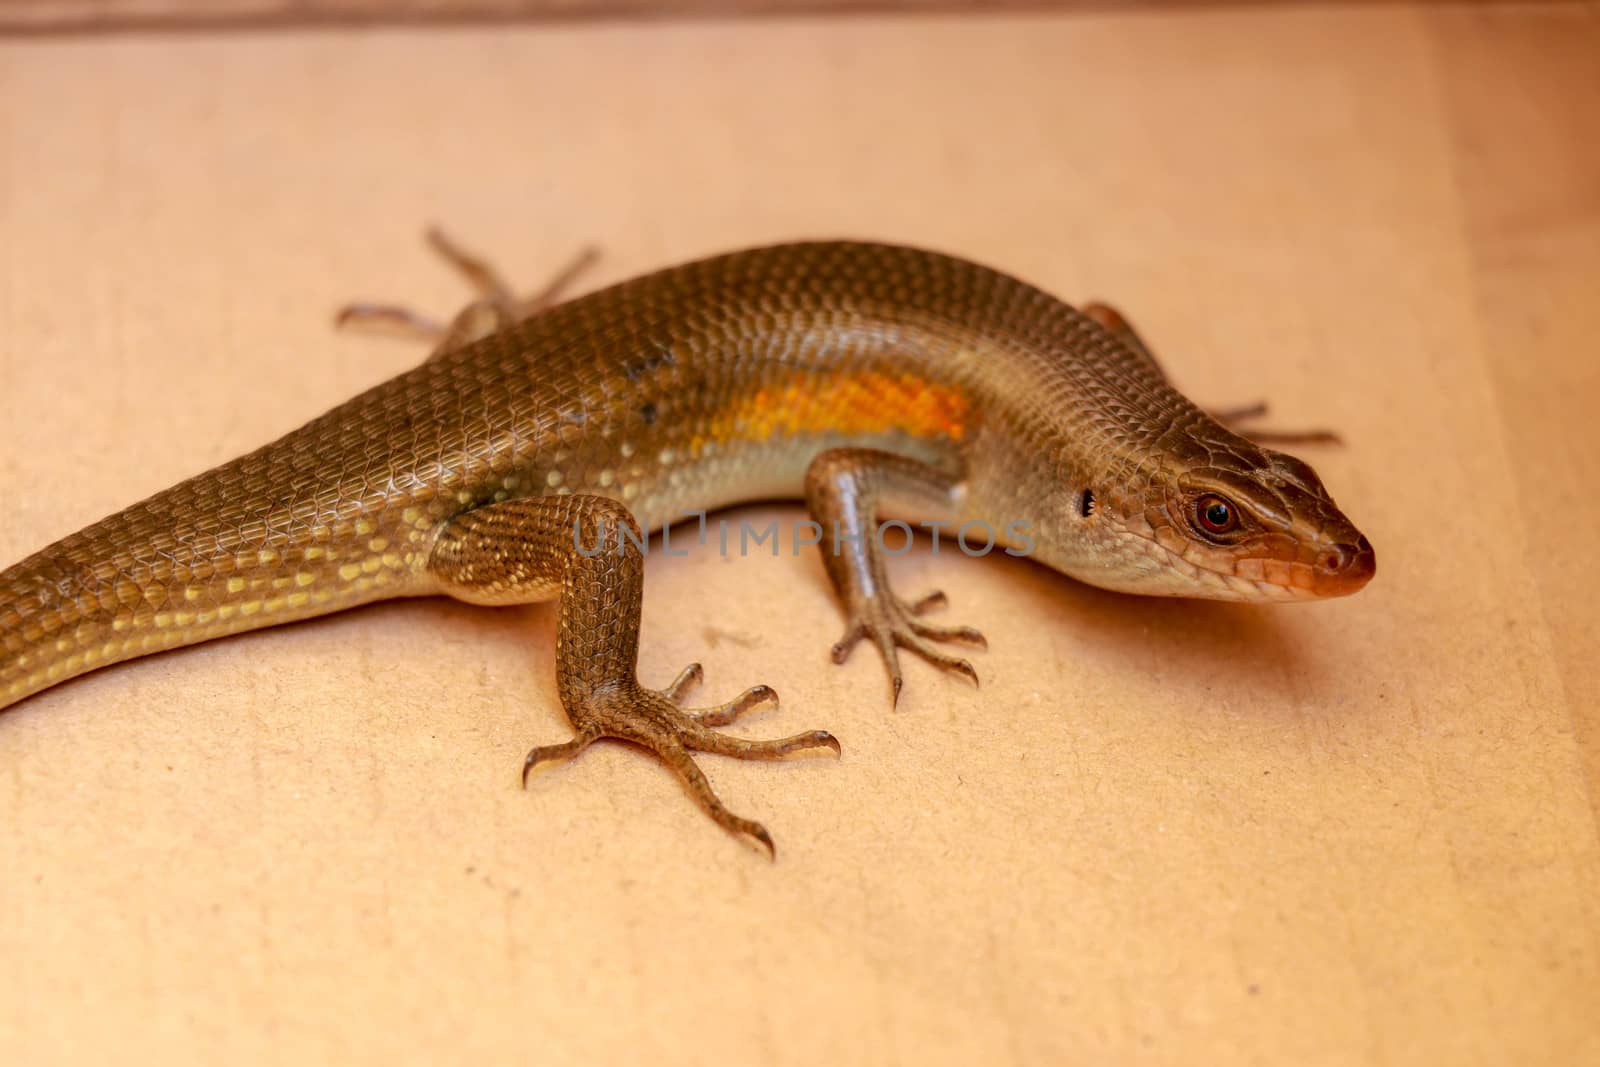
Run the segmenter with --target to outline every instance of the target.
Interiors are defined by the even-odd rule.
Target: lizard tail
[[[161,496],[157,496],[67,537],[0,572],[0,709],[96,668],[218,636],[221,608],[229,596],[228,561],[215,551],[208,553],[177,543],[168,521],[165,534],[158,533]],[[211,610],[202,616],[200,602],[209,602]]]
[[[92,669],[142,653],[128,649],[121,633],[130,615],[117,600],[118,586],[114,575],[81,560],[73,550],[75,538],[81,541],[81,533],[49,547],[0,573],[0,708],[17,702],[38,691]]]
[[[78,675],[115,663],[224,636],[321,615],[379,599],[427,592],[410,568],[377,567],[368,525],[354,520],[301,519],[288,509],[268,507],[253,515],[231,505],[215,483],[227,479],[230,464],[183,483],[67,537],[0,573],[0,709]]]

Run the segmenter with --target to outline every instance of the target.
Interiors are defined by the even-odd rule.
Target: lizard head
[[[1375,552],[1368,541],[1338,508],[1314,471],[1300,459],[1255,445],[1226,431],[1218,441],[1166,459],[1138,488],[1108,496],[1103,520],[1108,530],[1100,545],[1122,559],[1096,583],[1138,593],[1243,601],[1278,601],[1320,599],[1351,594],[1362,588],[1375,573]]]

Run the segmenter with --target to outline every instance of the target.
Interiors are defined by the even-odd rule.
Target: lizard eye
[[[1214,494],[1207,494],[1198,498],[1194,505],[1195,520],[1202,531],[1216,535],[1226,534],[1236,529],[1239,523],[1238,508],[1225,498]]]

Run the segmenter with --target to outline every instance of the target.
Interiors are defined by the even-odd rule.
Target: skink
[[[430,359],[270,444],[121,511],[0,572],[0,708],[93,669],[143,655],[391,598],[443,594],[483,605],[559,599],[557,690],[576,736],[530,752],[524,768],[575,755],[602,737],[632,740],[665,760],[712,819],[773,849],[767,830],[725,808],[694,761],[697,751],[764,760],[839,743],[822,730],[764,742],[733,737],[718,729],[776,696],[760,685],[717,707],[688,708],[682,698],[701,676],[694,664],[662,691],[636,679],[645,534],[688,514],[758,499],[804,498],[848,621],[834,661],[865,640],[880,651],[898,697],[900,651],[977,680],[972,666],[940,645],[984,642],[976,629],[930,623],[923,613],[943,598],[903,599],[891,590],[878,531],[881,518],[983,526],[1003,546],[1089,584],[1125,592],[1247,601],[1303,601],[1355,592],[1374,574],[1375,554],[1305,463],[1237,433],[1178,393],[1127,321],[1104,304],[1077,309],[1008,275],[949,256],[889,244],[794,243],[728,254],[648,275],[551,307],[518,306],[484,268],[475,271],[488,296],[459,316]]]

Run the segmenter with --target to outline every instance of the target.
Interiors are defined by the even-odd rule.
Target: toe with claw
[[[728,703],[700,708],[682,708],[680,699],[704,679],[700,663],[687,666],[664,690],[651,690],[636,686],[592,694],[568,709],[578,735],[566,743],[535,748],[526,757],[523,773],[524,786],[531,771],[541,764],[570,759],[601,738],[627,740],[653,752],[678,774],[699,806],[717,823],[733,833],[755,839],[775,858],[775,845],[768,831],[759,823],[733,814],[721,802],[691,754],[703,752],[750,760],[778,760],[802,751],[828,749],[840,756],[843,750],[834,735],[817,729],[779,739],[757,740],[728,736],[712,728],[730,724],[753,709],[777,706],[778,696],[769,686],[756,685]]]
[[[904,648],[938,668],[967,677],[975,686],[979,684],[978,674],[969,660],[948,654],[935,646],[934,642],[963,644],[981,649],[988,647],[982,632],[970,626],[937,626],[924,622],[919,616],[947,605],[943,592],[936,591],[914,602],[907,602],[894,595],[856,598],[852,612],[852,621],[840,641],[831,648],[831,659],[838,664],[846,662],[857,644],[867,639],[877,647],[889,672],[894,702],[897,704],[904,683],[897,652]]]

